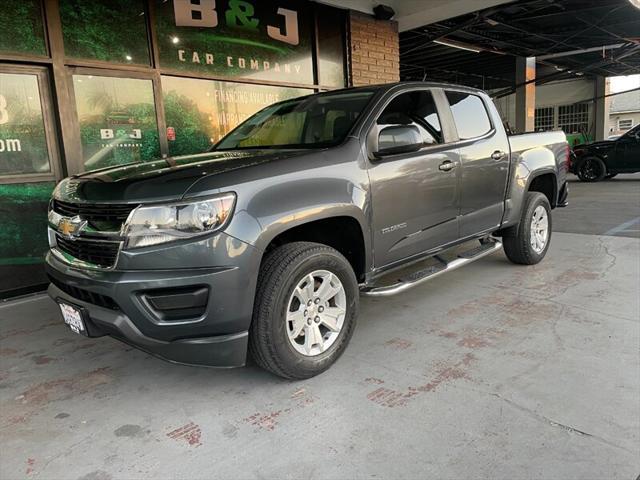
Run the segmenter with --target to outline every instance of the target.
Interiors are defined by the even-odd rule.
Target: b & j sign
[[[163,67],[185,71],[201,72],[229,77],[241,77],[259,80],[272,80],[308,84],[313,82],[311,47],[311,27],[308,2],[301,0],[200,0],[198,4],[188,0],[175,0],[168,2],[158,1],[158,34],[160,45],[160,61]]]

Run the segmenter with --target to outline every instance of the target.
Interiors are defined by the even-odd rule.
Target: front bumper
[[[229,265],[228,258],[225,266],[180,269],[113,271],[81,270],[61,261],[49,252],[46,259],[46,269],[51,281],[48,293],[55,300],[62,300],[83,308],[86,313],[87,332],[92,336],[109,335],[166,360],[186,364],[225,367],[245,365],[249,327],[252,315],[255,284],[260,260],[253,247],[246,247],[233,260],[233,265]],[[186,288],[208,289],[208,299],[203,311],[185,318],[164,317],[152,308],[147,300],[149,292],[182,291]],[[215,253],[209,252],[215,258]]]

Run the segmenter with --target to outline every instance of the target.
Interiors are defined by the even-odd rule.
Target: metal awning
[[[400,33],[400,56],[401,78],[405,80],[425,79],[459,83],[485,89],[512,89],[515,84],[515,56],[534,56],[537,60],[537,84],[573,77],[626,75],[640,73],[640,10],[628,0],[524,0],[493,7]]]

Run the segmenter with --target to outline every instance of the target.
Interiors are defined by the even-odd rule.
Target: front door
[[[377,133],[390,126],[414,126],[420,133],[425,146],[416,152],[386,156],[372,160],[369,169],[372,192],[374,239],[374,258],[377,269],[455,240],[458,236],[457,215],[458,180],[459,164],[457,149],[447,144],[432,91],[421,89],[401,93],[393,98],[378,117],[374,128]],[[379,142],[393,142],[393,138],[384,138],[384,132]]]
[[[510,147],[499,118],[492,118],[487,112],[491,111],[485,103],[489,98],[483,99],[480,95],[459,91],[447,91],[446,96],[450,106],[459,139],[459,149],[461,165],[460,196],[460,237],[467,237],[497,227],[501,222],[504,210],[504,203],[509,166]]]
[[[640,170],[640,126],[637,126],[617,140],[616,141],[615,162],[614,169],[622,171],[635,172]]]

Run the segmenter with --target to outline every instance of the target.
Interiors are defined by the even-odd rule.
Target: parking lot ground
[[[254,367],[231,370],[195,368],[166,363],[109,338],[87,339],[63,327],[55,305],[45,296],[11,302],[0,307],[0,437],[2,443],[0,478],[320,478],[635,478],[640,470],[639,296],[639,239],[557,233],[546,261],[534,267],[512,266],[500,252],[405,294],[385,299],[362,299],[361,320],[348,350],[333,368],[317,378],[299,382],[284,381]]]
[[[640,173],[635,174],[621,174],[610,180],[596,183],[586,183],[578,181],[574,175],[569,175],[569,206],[555,211],[553,216],[555,231],[577,233],[620,236],[640,238]]]
[[[501,252],[398,296],[384,299],[362,298],[360,321],[348,350],[333,368],[316,378],[299,382],[284,381],[252,366],[229,371],[168,364],[110,338],[86,339],[63,327],[56,305],[43,294],[0,304],[0,478],[86,479],[155,478],[417,478],[568,479],[635,478],[640,472],[640,242],[632,220],[640,216],[638,201],[639,176],[624,176],[595,185],[572,182],[569,208],[554,211],[555,231],[553,238],[548,256],[540,265],[525,267],[510,264]]]

